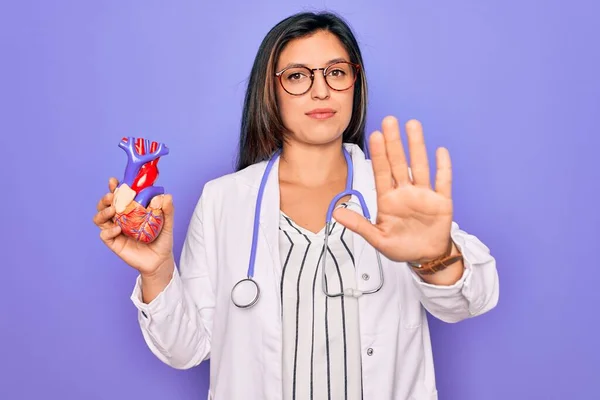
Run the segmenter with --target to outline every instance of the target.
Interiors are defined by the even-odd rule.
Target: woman
[[[498,279],[494,260],[486,246],[453,223],[450,158],[446,149],[437,150],[435,182],[430,182],[430,172],[420,123],[411,120],[406,126],[410,164],[409,169],[396,119],[385,117],[381,131],[370,135],[371,162],[363,153],[367,85],[360,50],[350,28],[336,15],[304,13],[283,20],[269,32],[261,45],[251,73],[244,108],[237,171],[207,183],[193,213],[178,266],[173,258],[173,207],[171,195],[163,195],[164,229],[154,243],[145,246],[126,237],[110,222],[115,211],[111,205],[116,179],[110,179],[108,194],[101,199],[95,221],[102,229],[100,236],[109,248],[140,273],[131,298],[139,311],[139,323],[148,346],[157,357],[174,368],[187,369],[211,358],[209,399],[437,399],[431,348],[425,309],[442,321],[455,322],[489,311],[498,302]],[[362,216],[360,194],[373,217],[374,224]],[[333,220],[326,226],[326,215],[333,198]],[[256,292],[247,277],[247,268],[261,292]],[[337,197],[349,185],[357,191]]]

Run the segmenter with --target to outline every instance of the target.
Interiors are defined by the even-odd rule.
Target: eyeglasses
[[[308,92],[314,83],[315,71],[323,71],[323,75],[328,86],[335,91],[343,91],[349,89],[355,82],[361,65],[343,61],[341,62],[336,62],[324,68],[317,68],[311,69],[304,66],[290,66],[274,74],[279,78],[280,84],[286,92],[292,95],[302,95]]]

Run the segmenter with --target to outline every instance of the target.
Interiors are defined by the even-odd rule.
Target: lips
[[[336,111],[330,108],[318,108],[320,109],[315,109],[308,112],[305,114],[308,116],[315,119],[327,119],[332,117],[335,115]]]

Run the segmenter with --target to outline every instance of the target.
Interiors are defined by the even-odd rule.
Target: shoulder
[[[246,207],[252,192],[256,192],[259,184],[255,182],[257,175],[259,181],[265,168],[266,162],[259,162],[248,167],[243,170],[230,173],[209,180],[205,182],[193,208],[193,213],[192,222],[199,221],[209,222],[214,220],[217,216],[222,215],[228,210],[235,209],[242,209]]]
[[[249,166],[242,170],[226,174],[208,181],[204,185],[202,192],[201,197],[211,201],[219,201],[226,197],[235,196],[250,189],[258,187],[261,177],[267,162],[263,161]]]

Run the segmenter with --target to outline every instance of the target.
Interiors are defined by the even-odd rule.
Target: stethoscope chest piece
[[[258,284],[254,280],[250,278],[246,278],[239,281],[233,288],[231,294],[232,301],[237,307],[242,308],[248,308],[254,305],[258,300],[260,294],[260,290]]]

